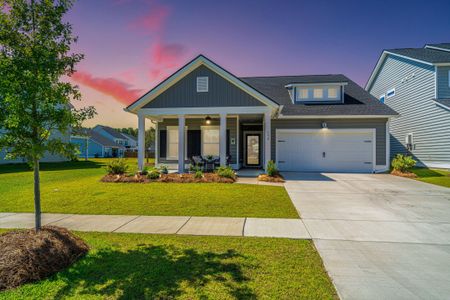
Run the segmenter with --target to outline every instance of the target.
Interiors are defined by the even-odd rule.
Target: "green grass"
[[[424,182],[441,186],[450,188],[450,172],[446,170],[431,169],[425,168],[415,168],[411,170],[414,173],[419,177],[415,179]]]
[[[42,211],[50,213],[100,214],[196,216],[257,217],[292,218],[299,217],[284,187],[256,185],[208,183],[187,184],[169,183],[153,183],[147,184],[125,183],[106,183],[100,182],[101,177],[105,175],[105,163],[109,160],[103,159],[86,161],[42,164],[41,170]],[[26,165],[1,165],[0,170],[0,212],[33,212],[33,174]],[[129,159],[130,170],[134,172],[137,168],[135,159]]]
[[[78,233],[92,248],[89,254],[69,269],[43,281],[25,285],[17,289],[0,293],[0,299],[59,299],[63,298],[78,299],[248,299],[338,299],[334,288],[323,267],[322,262],[311,241],[307,240],[219,237],[206,237],[100,233]]]

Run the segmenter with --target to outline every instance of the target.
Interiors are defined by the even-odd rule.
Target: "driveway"
[[[287,179],[285,186],[318,250],[331,277],[342,299],[449,299],[450,291],[450,189],[385,174],[360,174],[288,173],[282,175]]]

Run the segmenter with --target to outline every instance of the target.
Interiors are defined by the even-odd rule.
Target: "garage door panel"
[[[298,131],[277,132],[277,148],[278,166],[281,171],[305,171],[352,172],[372,172],[374,168],[373,163],[373,135],[372,131],[360,132],[340,130],[338,131],[334,130],[306,131],[304,132]]]

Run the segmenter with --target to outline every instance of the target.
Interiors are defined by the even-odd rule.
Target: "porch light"
[[[206,116],[205,121],[205,122],[207,125],[211,124],[211,117],[210,116]]]
[[[323,129],[327,129],[328,127],[327,123],[326,122],[322,122],[321,125],[321,126]]]

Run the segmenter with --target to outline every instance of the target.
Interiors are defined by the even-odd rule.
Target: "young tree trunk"
[[[40,231],[41,227],[41,220],[40,191],[40,186],[39,165],[39,160],[35,159],[37,160],[34,160],[34,195],[35,215],[35,229],[36,231]]]

